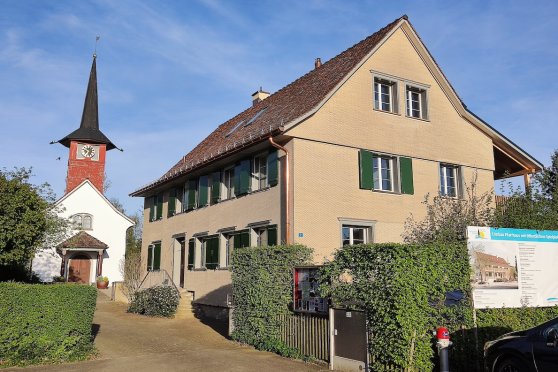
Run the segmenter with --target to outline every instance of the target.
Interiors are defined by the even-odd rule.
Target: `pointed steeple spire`
[[[96,54],[94,54],[85,100],[80,127],[76,130],[60,140],[58,142],[67,147],[70,147],[70,142],[73,140],[93,143],[106,144],[108,151],[117,147],[99,130],[98,104],[97,85],[96,62]]]

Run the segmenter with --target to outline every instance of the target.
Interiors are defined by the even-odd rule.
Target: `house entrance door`
[[[68,281],[71,282],[76,282],[90,284],[90,258],[85,255],[81,254],[75,256],[71,258],[69,266]]]

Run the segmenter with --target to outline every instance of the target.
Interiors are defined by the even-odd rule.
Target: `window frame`
[[[462,189],[461,182],[461,167],[455,164],[439,163],[439,194],[444,197],[453,198],[459,198],[461,194]],[[452,186],[448,186],[448,179],[453,177],[448,177],[447,172],[448,168],[453,170],[454,187],[455,191],[455,195],[448,194],[448,189]]]
[[[338,218],[339,222],[340,242],[340,247],[344,246],[344,242],[343,231],[344,228],[360,228],[364,229],[365,233],[365,242],[361,244],[369,244],[374,242],[374,237],[375,227],[376,221],[372,220],[367,220],[348,218],[341,217]]]
[[[421,86],[417,84],[405,83],[405,109],[406,117],[414,119],[428,120],[428,91],[427,87]],[[417,111],[411,107],[412,99],[410,96],[413,94],[417,94],[419,107],[418,112],[418,116],[414,116],[413,111]]]
[[[148,272],[155,271],[160,271],[161,255],[161,241],[154,241],[148,245],[147,252],[147,270]],[[157,267],[155,269],[156,257],[158,257]],[[158,251],[158,256],[157,253],[157,249]]]
[[[93,215],[88,213],[76,213],[69,217],[71,221],[74,229],[79,230],[93,230]],[[85,219],[89,219],[90,223],[89,222],[89,227],[85,227]],[[79,218],[79,221],[76,220]]]
[[[256,191],[265,189],[269,187],[268,176],[268,165],[267,167],[268,159],[268,152],[264,153],[261,153],[253,156],[252,161],[252,188],[251,186],[252,191]],[[264,175],[262,177],[262,167]]]
[[[398,89],[398,80],[384,76],[376,74],[374,74],[373,79],[373,99],[374,109],[377,111],[386,112],[395,114],[399,114]],[[388,109],[384,109],[383,106],[386,102],[381,99],[386,93],[382,92],[382,87],[387,87],[388,91],[387,95],[390,101],[386,103],[390,106]]]
[[[397,157],[385,155],[378,154],[374,154],[372,161],[372,170],[374,182],[374,191],[389,192],[394,193],[399,191],[399,184],[398,180],[395,176],[395,168],[397,167],[398,159]],[[389,165],[389,175],[390,189],[384,189],[383,184],[384,179],[382,175],[383,171],[382,162],[383,160],[387,160]],[[375,174],[378,174],[378,182],[376,182]],[[377,162],[380,166],[376,167]]]
[[[227,200],[232,199],[236,197],[235,192],[235,165],[230,165],[232,166],[225,167],[223,170],[222,183],[223,189],[221,200]]]

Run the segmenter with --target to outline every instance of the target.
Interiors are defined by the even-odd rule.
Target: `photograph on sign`
[[[503,228],[479,227],[471,226],[467,232],[469,257],[472,269],[471,281],[473,290],[473,299],[475,308],[529,307],[558,305],[558,243],[558,231],[541,231]]]

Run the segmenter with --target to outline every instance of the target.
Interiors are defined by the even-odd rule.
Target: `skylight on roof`
[[[266,111],[267,107],[262,109],[251,118],[244,126],[245,127],[250,125],[260,116]]]
[[[234,126],[225,136],[226,137],[230,136],[230,135],[244,123],[244,120],[241,121]]]

